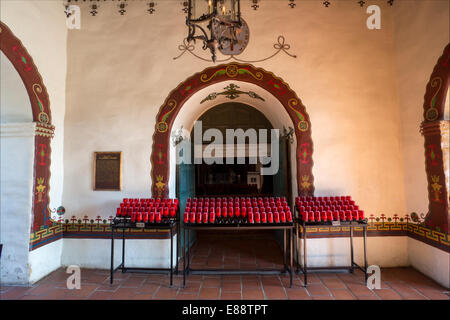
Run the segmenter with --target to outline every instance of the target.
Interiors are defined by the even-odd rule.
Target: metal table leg
[[[366,284],[367,282],[367,277],[368,279],[367,270],[367,256],[366,252],[367,240],[367,225],[363,226],[363,235],[364,247],[364,265],[365,279]]]
[[[123,228],[122,231],[122,245],[123,243],[122,248],[122,263],[121,267],[122,273],[125,273],[125,262],[124,264],[125,258],[125,228]]]
[[[170,229],[170,264],[170,287],[172,287],[173,283],[173,226],[171,226]]]
[[[294,228],[291,228],[290,231],[290,286],[292,289],[293,277],[293,254],[294,254],[293,250],[293,246],[294,240],[293,241],[294,235]]]
[[[183,228],[183,249],[182,247],[183,253],[183,286],[185,289],[186,283],[186,230],[187,229]]]
[[[296,246],[296,261],[297,271],[298,271],[300,264],[300,260],[299,249],[300,251],[299,244],[299,225],[300,224],[296,223],[296,240],[295,238]]]
[[[304,263],[303,268],[304,278],[304,282],[305,288],[307,285],[307,250],[306,241],[307,239],[306,232],[307,234],[305,225],[303,222],[303,237],[304,255]]]
[[[286,229],[283,229],[283,254],[284,268],[284,272],[288,271],[287,270],[287,258],[286,256],[287,252],[286,247],[287,243],[286,234]]]
[[[111,262],[110,279],[110,284],[113,284],[113,280],[114,266],[114,228],[112,225],[111,230]]]
[[[354,255],[353,238],[353,225],[351,220],[350,223],[350,241],[351,259],[351,264],[350,271],[353,275],[354,271]]]

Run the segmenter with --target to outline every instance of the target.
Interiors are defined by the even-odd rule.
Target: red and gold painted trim
[[[46,233],[54,233],[54,230],[48,230],[51,225],[50,213],[48,208],[49,202],[49,191],[51,148],[50,144],[54,131],[52,120],[48,93],[41,76],[30,55],[22,43],[3,22],[0,21],[0,49],[10,61],[22,79],[30,100],[32,110],[33,120],[36,124],[34,172],[32,222],[30,233],[31,233],[31,239],[37,238]],[[30,250],[34,249],[32,245],[32,241],[30,241]]]
[[[426,225],[434,229],[438,228],[440,230],[447,233],[449,232],[450,217],[449,206],[449,179],[448,175],[449,149],[449,120],[444,119],[445,102],[450,80],[450,44],[448,44],[436,64],[426,87],[426,92],[424,98],[423,114],[424,118],[420,129],[425,141],[424,145],[425,149],[425,162],[428,186],[429,210],[428,214],[425,220]]]
[[[297,140],[297,176],[299,195],[314,195],[314,178],[312,172],[313,162],[312,158],[313,148],[311,133],[311,124],[304,105],[293,90],[282,79],[277,77],[272,73],[249,64],[229,63],[208,68],[188,78],[172,90],[157,114],[155,130],[153,137],[151,160],[152,197],[167,197],[169,193],[168,185],[170,169],[169,148],[170,134],[173,123],[179,111],[190,97],[198,91],[213,84],[229,80],[236,80],[254,84],[271,93],[278,99],[288,113],[295,127],[295,132]]]

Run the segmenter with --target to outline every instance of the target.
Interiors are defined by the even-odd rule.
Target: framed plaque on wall
[[[94,185],[93,189],[99,191],[105,190],[120,191],[122,188],[122,152],[94,152]]]

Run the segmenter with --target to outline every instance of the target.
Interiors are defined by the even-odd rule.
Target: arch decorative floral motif
[[[434,68],[429,81],[426,87],[423,110],[424,119],[421,125],[421,132],[425,139],[425,159],[426,171],[428,183],[429,205],[429,212],[425,219],[426,225],[432,228],[438,229],[444,232],[448,232],[450,223],[449,202],[449,178],[448,174],[449,170],[449,142],[450,138],[449,129],[450,120],[444,119],[445,109],[445,103],[450,81],[450,42],[445,48],[442,55],[438,60]]]
[[[173,123],[179,111],[187,100],[196,92],[213,84],[229,80],[235,80],[254,84],[269,92],[279,100],[289,115],[295,127],[295,132],[297,140],[296,154],[297,164],[297,179],[298,191],[300,195],[312,195],[314,191],[314,178],[312,172],[313,162],[312,158],[313,146],[311,135],[311,124],[304,105],[293,90],[280,78],[261,68],[257,68],[250,64],[229,63],[211,67],[193,75],[184,81],[172,90],[157,114],[151,156],[152,196],[157,197],[167,197],[169,193],[168,185],[170,169],[169,149],[170,135]]]
[[[33,200],[30,251],[38,247],[33,244],[36,237],[41,237],[41,233],[46,233],[53,222],[50,217],[49,204],[49,191],[51,148],[50,143],[54,133],[54,127],[52,123],[51,113],[49,99],[46,87],[43,83],[42,78],[30,55],[21,42],[4,23],[0,21],[0,49],[12,64],[20,76],[23,82],[29,97],[32,110],[33,121],[36,123],[35,146],[33,185]],[[45,243],[52,242],[47,240]]]

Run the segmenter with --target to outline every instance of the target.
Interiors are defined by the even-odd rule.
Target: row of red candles
[[[220,207],[220,206],[215,207],[211,206],[210,207],[206,206],[202,207],[190,207],[186,206],[185,212],[189,213],[191,212],[196,213],[198,212],[203,213],[214,212],[219,218],[223,215],[225,217],[229,216],[231,217],[236,216],[238,217],[242,215],[244,218],[248,213],[267,212],[291,212],[290,208],[286,204],[286,206],[271,207],[267,206],[267,207],[262,206],[260,207],[249,207],[243,206],[245,207],[235,206],[236,207],[231,206],[227,207],[227,206]]]
[[[235,201],[233,202],[240,201],[250,201],[248,200],[254,201],[252,200],[261,201],[279,201],[286,202],[286,198],[284,197],[211,197],[197,198],[193,197],[195,198],[188,198],[187,200],[188,204],[190,201],[195,202],[200,201],[198,202],[207,201]]]
[[[123,203],[127,204],[128,203],[152,203],[165,203],[163,204],[170,203],[174,203],[179,204],[179,200],[175,198],[176,199],[172,199],[150,198],[123,198]]]
[[[151,208],[147,207],[135,208],[117,208],[116,215],[118,217],[133,217],[133,215],[140,214],[140,215],[147,214],[160,214],[164,217],[175,217],[177,211],[176,207],[172,206],[173,207],[163,207],[157,208],[155,207]]]
[[[352,200],[340,200],[336,201],[296,201],[296,205],[300,207],[301,206],[329,206],[348,205],[355,205],[355,202]]]
[[[341,200],[351,200],[351,196],[316,196],[318,197],[312,196],[300,196],[295,198],[296,202],[299,201],[331,201],[336,200],[334,201]]]
[[[355,210],[351,211],[349,210],[345,211],[341,210],[342,211],[317,211],[301,212],[300,215],[302,221],[309,222],[316,222],[339,221],[353,221],[351,220],[357,221],[364,220],[364,212],[361,210]]]
[[[131,218],[131,222],[136,222],[155,223],[161,223],[161,222],[163,218],[167,219],[168,217],[173,218],[175,217],[176,213],[170,213],[169,215],[165,215],[160,212],[132,212],[130,216]]]
[[[291,211],[285,212],[284,211],[280,213],[278,212],[273,213],[271,212],[265,213],[267,212],[258,213],[260,212],[249,212],[248,215],[242,216],[236,216],[234,217],[239,218],[245,222],[252,223],[284,223],[293,221]],[[184,222],[193,224],[195,223],[200,224],[215,223],[217,219],[221,219],[213,212],[196,212],[198,213],[192,212],[190,213],[186,212],[184,214]],[[221,217],[226,218],[226,215]],[[231,215],[230,218],[234,218]]]

